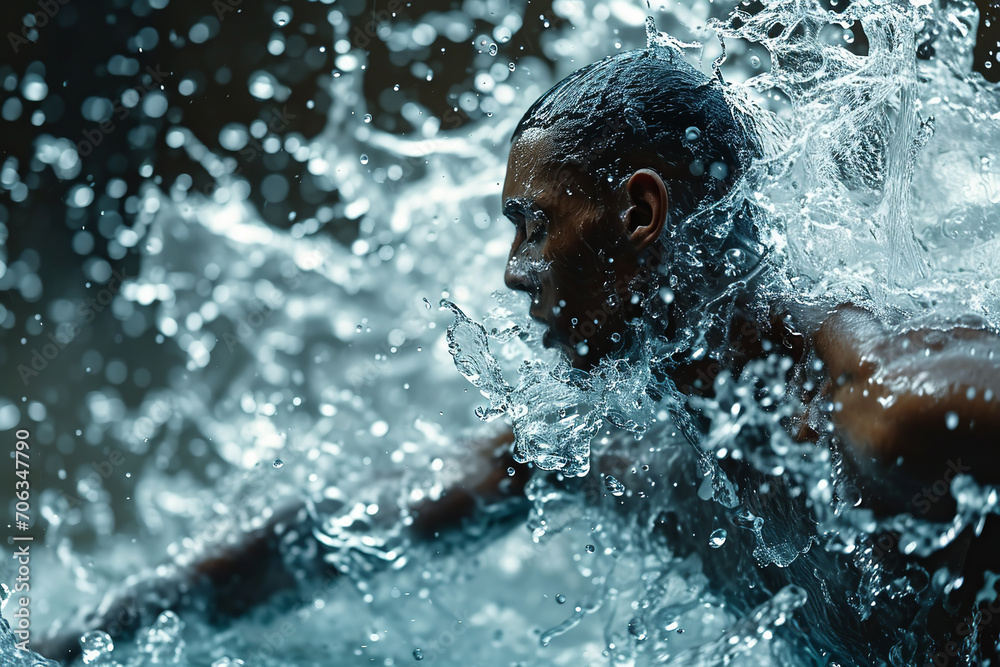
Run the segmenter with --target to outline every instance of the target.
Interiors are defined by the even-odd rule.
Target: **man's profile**
[[[857,305],[835,303],[804,306],[791,299],[762,302],[755,290],[766,255],[752,214],[732,189],[762,153],[750,128],[733,112],[721,83],[698,72],[670,51],[648,49],[617,54],[569,75],[530,107],[514,133],[503,194],[503,211],[516,227],[504,278],[508,286],[531,296],[530,315],[546,327],[545,344],[563,350],[576,368],[585,372],[611,357],[640,362],[638,325],[675,352],[657,360],[656,381],[683,396],[712,397],[716,377],[740,375],[752,361],[787,358],[786,389],[804,408],[782,426],[793,441],[837,448],[864,489],[865,507],[880,516],[903,512],[911,497],[956,459],[962,460],[960,471],[988,484],[999,478],[994,449],[1000,428],[1000,341],[987,328],[957,327],[932,331],[898,329]],[[262,531],[188,567],[173,583],[200,590],[231,617],[295,583],[280,538],[290,527],[311,520],[295,507],[276,514]],[[490,455],[500,447],[493,468],[435,502],[414,508],[415,532],[429,539],[475,515],[478,507],[519,496],[527,471],[522,467],[509,482],[509,436],[483,446]],[[930,611],[920,622],[940,626],[935,632],[945,641],[957,634],[947,626],[953,615],[973,610],[984,570],[996,560],[982,546],[986,536],[968,536],[967,558],[955,567],[948,552],[925,560],[963,575],[970,584],[952,596],[949,611]],[[854,611],[810,592],[809,619],[828,624],[815,632],[821,648],[825,632],[848,634],[849,643],[872,657],[886,649],[880,624],[853,616]],[[806,555],[760,574],[764,586],[818,586],[808,567],[850,568],[852,559],[814,546]],[[737,460],[723,461],[745,495],[752,496],[769,477]],[[740,499],[760,511],[773,501],[808,524],[810,508],[803,499],[763,501],[754,496]],[[184,596],[168,594],[170,579],[153,585],[157,610],[186,604]],[[102,626],[111,616],[112,602],[68,634]],[[232,595],[249,581],[259,584],[245,600]],[[738,556],[752,563],[752,538],[747,549]],[[982,627],[983,637],[996,635],[996,628]],[[63,656],[66,642],[52,644]],[[905,556],[894,543],[893,558]]]
[[[756,294],[762,250],[751,216],[730,189],[760,152],[753,137],[725,99],[720,83],[695,71],[672,52],[652,49],[617,54],[568,76],[531,107],[515,131],[504,189],[504,211],[517,228],[506,273],[507,286],[530,294],[532,316],[546,327],[545,343],[562,348],[578,368],[590,369],[607,356],[635,357],[636,323],[644,319],[643,331],[677,343],[674,355],[660,360],[660,374],[681,394],[699,398],[714,393],[713,381],[722,371],[737,377],[752,360],[780,357],[788,360],[784,391],[804,406],[784,427],[793,440],[835,448],[852,482],[863,488],[863,507],[882,517],[913,511],[910,506],[929,507],[945,518],[955,505],[937,502],[946,494],[928,489],[944,471],[969,474],[983,484],[997,481],[995,444],[1000,430],[1000,339],[984,327],[953,326],[936,330],[893,328],[864,308],[848,304],[802,304],[790,296],[763,300]],[[984,562],[994,562],[981,541],[927,556],[920,564],[934,571],[963,551],[964,565],[951,571],[978,593]],[[827,594],[829,605],[813,615],[874,648],[880,644],[878,622],[860,624],[840,613]],[[775,479],[729,460],[723,464],[741,481],[743,503],[752,502],[754,484],[773,485]],[[806,572],[765,578],[771,586],[813,583]],[[971,599],[951,591],[950,606],[976,605]],[[826,556],[815,548],[800,561],[819,564]],[[807,522],[811,511],[801,502],[789,510]],[[740,444],[745,452],[765,446],[750,439]],[[670,289],[667,307],[656,297],[665,286]],[[910,552],[892,549],[893,560]],[[942,620],[947,639],[955,635]]]

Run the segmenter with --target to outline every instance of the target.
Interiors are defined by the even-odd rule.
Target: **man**
[[[822,405],[833,404],[829,418],[863,484],[865,503],[883,515],[905,510],[911,491],[939,475],[950,459],[982,481],[996,480],[994,445],[1000,430],[999,340],[985,329],[958,327],[946,330],[896,333],[869,312],[853,306],[799,308],[794,302],[760,303],[754,291],[766,268],[751,212],[732,189],[760,151],[727,103],[722,85],[698,73],[669,50],[620,53],[568,76],[531,107],[515,131],[503,193],[503,212],[516,226],[505,277],[508,286],[531,295],[531,315],[546,326],[545,344],[563,349],[577,369],[590,370],[607,357],[636,358],[644,337],[654,336],[668,352],[656,360],[659,383],[683,396],[711,397],[720,372],[738,375],[753,360],[779,354],[791,359],[787,388],[807,408],[787,426],[796,439],[828,443]],[[63,656],[80,630],[108,626],[123,599],[144,599],[150,612],[189,604],[172,588],[194,590],[198,596],[216,600],[213,608],[234,616],[294,583],[281,543],[289,527],[309,526],[309,513],[295,505],[272,518],[240,544],[184,566],[181,576],[139,582],[51,644]],[[814,624],[819,646],[836,641],[870,655],[884,654],[883,625],[856,619],[842,590],[823,603],[814,572],[832,572],[850,560],[816,547],[782,567],[763,568],[753,574],[760,596],[793,582],[811,592],[807,616]],[[518,497],[526,472],[519,468],[513,484],[507,483],[510,436],[483,445],[486,452],[498,450],[499,465],[436,501],[413,509],[415,533],[431,540],[481,507]],[[766,500],[758,491],[769,477],[738,461],[726,461],[726,472],[737,476],[750,496],[741,500],[759,516],[779,509],[808,525],[809,506],[787,494]],[[720,559],[708,551],[702,558],[721,590],[736,593]],[[992,560],[985,550],[970,545],[965,569],[970,582]],[[731,531],[744,559],[755,549],[751,531]],[[940,641],[955,638],[953,612],[940,612]],[[978,587],[968,584],[952,609],[971,610]],[[337,570],[312,551],[320,576],[335,577]],[[232,592],[248,590],[254,595],[233,601]],[[691,526],[679,526],[675,535],[691,536]],[[716,507],[695,498],[704,512]],[[700,534],[691,549],[709,542]],[[144,585],[156,595],[136,594]]]
[[[956,506],[947,489],[957,473],[971,474],[980,483],[995,483],[1000,475],[996,450],[1000,430],[1000,339],[984,328],[964,327],[913,331],[887,326],[867,310],[851,305],[803,306],[790,299],[763,304],[754,294],[766,269],[748,210],[729,190],[758,153],[755,141],[727,103],[722,86],[681,62],[674,53],[649,50],[619,54],[570,74],[531,107],[515,131],[503,192],[504,210],[516,229],[505,278],[508,286],[531,295],[531,315],[546,326],[545,343],[562,348],[576,368],[591,369],[607,356],[636,357],[637,337],[652,331],[672,352],[655,363],[681,395],[711,396],[714,378],[723,370],[737,376],[750,361],[778,354],[790,359],[786,389],[807,407],[787,426],[797,441],[821,441],[842,451],[864,498],[863,505],[882,517],[931,507],[930,518],[951,519]],[[812,586],[830,555],[814,548],[783,572],[766,571],[760,575],[772,593],[787,583],[816,588],[812,599],[830,601],[811,611],[817,635],[832,625],[874,658],[892,646],[880,646],[887,627],[832,613],[829,589]],[[965,576],[949,593],[949,609],[970,613],[982,586],[982,568],[1000,563],[984,546],[989,540],[967,537],[921,561],[919,566]],[[725,465],[744,484],[743,503],[756,503],[754,487],[773,480],[748,466],[729,461]],[[924,614],[920,622],[937,623],[941,646],[963,638],[947,614]],[[810,514],[808,507],[782,505],[800,518]],[[983,636],[996,636],[996,628],[981,622]],[[756,515],[768,516],[768,502],[760,501]],[[903,615],[902,609],[882,615],[890,619]],[[669,287],[667,308],[659,297]],[[889,544],[894,558],[904,552]],[[997,530],[988,520],[986,533]]]
[[[960,453],[982,481],[995,481],[1000,473],[991,443],[1000,430],[1000,339],[984,328],[956,327],[945,330],[892,331],[866,310],[849,305],[805,308],[788,301],[775,304],[750,304],[762,249],[746,211],[738,211],[726,236],[712,234],[722,227],[717,204],[757,152],[752,138],[740,126],[717,84],[668,54],[638,51],[616,55],[570,75],[533,105],[516,129],[503,194],[505,212],[517,229],[505,277],[508,286],[532,295],[531,315],[546,325],[545,344],[561,346],[577,368],[589,369],[605,356],[626,354],[635,341],[633,321],[660,314],[656,296],[669,285],[671,301],[657,328],[667,338],[677,337],[681,328],[701,324],[696,316],[739,278],[746,278],[746,289],[731,292],[728,321],[707,322],[718,348],[705,355],[676,353],[664,367],[683,393],[705,393],[722,368],[738,373],[746,362],[776,344],[801,364],[812,351],[826,364],[828,384],[821,393],[835,403],[834,423],[859,456],[921,472],[940,470],[936,463]],[[735,256],[746,269],[727,277],[726,259]]]

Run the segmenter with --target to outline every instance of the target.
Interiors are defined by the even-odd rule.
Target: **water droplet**
[[[753,55],[749,60],[751,67],[755,68],[759,68],[761,64],[761,60],[759,56]]]
[[[628,624],[628,632],[639,640],[645,640],[647,636],[647,632],[644,624],[639,618],[633,617]]]
[[[851,506],[856,507],[861,505],[863,499],[860,491],[857,487],[850,485],[843,489],[843,498],[844,502]]]
[[[360,161],[362,165],[364,165],[368,164],[369,160],[367,154],[362,154],[360,157]]]
[[[511,72],[515,71],[516,67],[516,64],[513,62],[509,62],[508,67]]]
[[[515,473],[515,469],[512,467],[508,467],[507,472],[508,476],[513,476]]]
[[[735,275],[741,272],[745,266],[747,255],[741,250],[737,248],[729,248],[724,255],[724,269],[727,275]]]
[[[276,468],[281,468],[284,464],[283,460],[279,458],[278,458],[273,461],[273,467]]]
[[[94,663],[113,652],[114,646],[113,641],[109,635],[102,631],[96,630],[88,632],[80,637],[79,641],[83,654],[83,664],[90,664]]]
[[[591,544],[587,544],[585,548],[588,553],[594,553],[595,549],[595,546]]]
[[[489,55],[492,56],[496,56],[498,52],[498,45],[495,43],[491,43],[489,47]]]
[[[273,17],[273,22],[279,26],[286,26],[292,17],[292,9],[289,7],[282,7],[274,12]]]
[[[616,343],[620,342],[621,338],[621,335],[617,332],[616,332],[611,335],[611,338],[612,342]]]
[[[419,661],[423,660],[423,656],[422,651],[420,648],[415,648],[412,653],[415,660]]]
[[[716,549],[721,547],[725,544],[727,537],[727,530],[720,528],[712,532],[710,536],[709,545],[711,548]]]
[[[565,603],[567,598],[564,594],[560,594],[556,595],[555,599],[558,604],[563,604]]]
[[[697,141],[700,137],[700,129],[694,126],[690,126],[685,131],[685,136],[688,141]]]
[[[949,430],[954,430],[958,427],[959,423],[959,417],[957,413],[953,411],[948,411],[945,416],[946,425]]]
[[[589,348],[587,344],[581,341],[576,347],[576,351],[579,356],[583,357],[587,355],[589,351]]]
[[[372,121],[372,115],[370,114],[365,114],[362,120],[366,123],[371,123]]]
[[[613,496],[619,497],[623,495],[625,491],[625,486],[613,476],[609,475],[605,477],[605,485],[609,492],[611,492]]]
[[[166,610],[159,615],[154,623],[154,627],[162,631],[174,634],[178,633],[183,627],[183,623],[175,612],[170,610]]]

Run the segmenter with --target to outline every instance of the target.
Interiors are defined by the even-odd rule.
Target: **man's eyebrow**
[[[540,218],[545,221],[545,214],[542,208],[535,202],[526,198],[520,197],[516,197],[506,199],[503,206],[503,212],[504,216],[510,219],[514,216],[518,216],[525,219],[532,218]]]
[[[505,217],[510,218],[514,216],[519,216],[523,218],[528,218],[534,209],[532,202],[524,198],[517,197],[515,198],[509,198],[504,201],[503,208],[503,213]]]

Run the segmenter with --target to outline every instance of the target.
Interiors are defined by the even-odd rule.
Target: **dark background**
[[[453,42],[441,36],[422,53],[391,53],[382,40],[371,36],[385,18],[386,3],[340,0],[335,3],[234,0],[170,0],[141,0],[51,0],[54,16],[21,40],[25,15],[45,11],[38,1],[4,1],[0,11],[0,105],[12,96],[22,97],[24,110],[15,121],[0,119],[0,167],[13,157],[29,195],[17,202],[7,188],[0,188],[0,222],[6,226],[7,273],[0,279],[0,347],[0,396],[18,404],[22,414],[17,428],[31,429],[33,446],[44,447],[45,457],[36,457],[35,484],[74,500],[83,497],[74,482],[105,457],[116,443],[96,441],[86,433],[90,416],[85,395],[108,387],[109,348],[130,370],[116,389],[128,409],[141,405],[149,390],[168,385],[166,374],[184,363],[184,353],[159,337],[148,313],[104,310],[26,387],[17,368],[31,365],[33,350],[41,350],[56,328],[51,306],[57,298],[77,304],[97,296],[104,286],[88,276],[88,264],[98,257],[129,277],[138,274],[138,248],[122,249],[114,240],[121,227],[134,225],[136,198],[144,181],[139,168],[152,164],[151,180],[166,192],[183,174],[193,179],[191,190],[204,191],[214,179],[184,149],[167,146],[167,129],[182,125],[217,155],[239,157],[219,144],[220,130],[229,123],[269,122],[278,114],[293,118],[276,136],[300,135],[308,140],[322,131],[333,103],[327,90],[334,68],[334,32],[326,16],[338,9],[365,40],[370,62],[364,88],[368,109],[379,109],[373,124],[390,132],[408,133],[413,127],[398,113],[404,101],[417,101],[439,116],[455,107],[460,93],[472,90],[479,45]],[[45,133],[79,142],[99,131],[99,123],[85,120],[80,111],[87,97],[118,99],[129,88],[151,83],[146,67],[163,72],[168,110],[161,118],[147,118],[140,104],[103,136],[75,179],[60,180],[49,166],[33,162],[35,138]],[[268,224],[283,228],[315,214],[319,206],[336,204],[338,196],[319,187],[304,165],[283,150],[239,163],[251,188],[249,200]],[[549,11],[551,2],[531,2],[530,20],[502,48],[510,57],[537,42],[544,20],[558,21]],[[258,69],[268,71],[291,92],[285,101],[260,100],[250,94],[247,81]],[[461,2],[401,3],[395,21],[413,22],[428,11],[461,10]],[[44,72],[49,94],[40,102],[23,101],[20,81],[30,72]],[[333,220],[319,231],[349,245],[357,235],[357,220]],[[260,183],[277,172],[291,184],[287,197],[266,201]],[[67,194],[80,183],[92,186],[95,201],[83,209],[66,206]],[[129,496],[136,479],[116,474],[102,484],[115,497]],[[109,72],[109,60],[123,55],[139,62],[134,76]],[[41,294],[26,298],[17,281],[26,274],[36,274],[42,281]],[[432,82],[417,78],[410,68],[414,61],[424,61],[436,74]],[[204,23],[212,37],[201,44],[190,40],[192,27]],[[90,233],[92,249],[82,254],[73,248],[79,233]],[[268,40],[283,35],[285,51],[276,57],[267,51]],[[106,189],[111,179],[123,179],[127,192],[112,197]],[[47,407],[44,419],[28,419],[28,406],[34,402]],[[275,21],[275,11],[289,7],[294,18],[283,27]],[[185,78],[196,82],[196,91],[187,97],[177,89]],[[459,128],[482,112],[454,114]],[[37,109],[46,114],[40,128],[30,120]],[[13,91],[2,87],[10,74],[18,78]],[[493,26],[478,22],[473,33],[490,32]],[[398,82],[400,93],[385,96]]]

